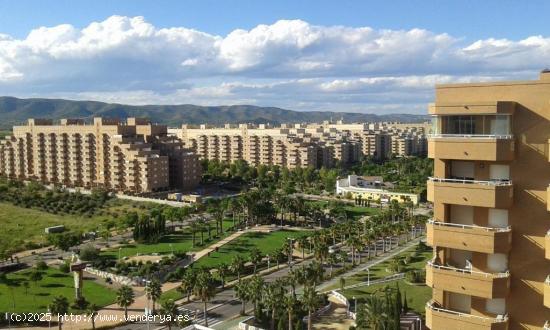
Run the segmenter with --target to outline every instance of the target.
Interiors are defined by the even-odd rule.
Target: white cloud
[[[157,28],[142,17],[112,16],[101,22],[94,22],[81,29],[67,24],[50,27],[39,27],[29,32],[26,38],[18,39],[0,33],[0,89],[3,93],[21,96],[57,96],[137,104],[168,103],[225,104],[248,103],[286,107],[291,109],[374,111],[412,111],[421,112],[432,96],[434,84],[440,82],[487,80],[499,78],[534,78],[537,71],[550,64],[550,38],[535,35],[522,40],[488,39],[467,43],[462,39],[421,29],[401,30],[376,30],[368,27],[318,26],[299,20],[282,20],[269,25],[259,25],[249,30],[237,29],[223,37],[183,27]]]

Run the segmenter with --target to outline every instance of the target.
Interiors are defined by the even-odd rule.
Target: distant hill
[[[72,118],[115,117],[119,118],[134,117],[146,117],[155,122],[179,127],[182,123],[195,124],[206,123],[220,125],[226,123],[266,123],[277,124],[293,122],[319,122],[326,120],[342,118],[346,122],[366,122],[385,121],[418,122],[425,121],[429,117],[421,115],[401,114],[377,115],[373,114],[334,112],[311,111],[297,111],[287,110],[275,107],[261,107],[249,105],[217,106],[200,106],[187,104],[181,105],[151,105],[137,106],[89,101],[76,101],[60,99],[43,99],[39,98],[23,99],[12,97],[0,97],[0,129],[8,129],[17,124],[22,124],[29,118],[46,118],[51,119]]]

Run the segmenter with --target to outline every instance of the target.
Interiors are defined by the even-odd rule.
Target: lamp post
[[[267,254],[268,269],[269,272],[270,269],[270,256],[271,255]]]
[[[118,260],[120,263],[121,257],[121,253],[122,247],[119,247],[118,252]]]
[[[172,256],[173,254],[174,256],[173,245],[172,243],[169,244],[170,246]]]
[[[292,263],[293,245],[293,238],[287,237],[287,239],[289,242],[289,257],[288,255],[289,262],[288,260],[290,270],[292,270]]]
[[[370,286],[370,268],[366,268],[367,274],[367,286]]]
[[[150,312],[149,305],[149,300],[150,300],[148,295],[147,294],[147,299],[146,316],[147,330],[150,330],[150,325],[149,316]],[[148,286],[151,281],[147,280],[145,282],[145,290],[147,293],[148,289]]]

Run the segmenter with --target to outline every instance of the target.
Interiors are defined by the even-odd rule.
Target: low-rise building
[[[354,199],[358,199],[374,201],[379,201],[383,203],[388,203],[394,200],[400,203],[403,203],[409,201],[417,205],[421,197],[417,194],[392,191],[393,184],[384,182],[382,177],[378,176],[365,177],[354,175],[349,175],[345,178],[338,179],[336,183],[336,194]]]

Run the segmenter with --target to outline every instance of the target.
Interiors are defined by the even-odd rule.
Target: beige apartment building
[[[433,134],[429,138],[429,157],[434,159],[434,177],[428,181],[428,200],[434,202],[434,215],[428,226],[427,243],[434,247],[434,258],[426,266],[426,282],[433,290],[433,300],[426,306],[426,324],[431,329],[459,330],[506,329],[549,329],[550,311],[550,237],[548,233],[550,226],[550,152],[550,70],[541,72],[539,80],[441,85],[436,86],[435,104],[429,108],[434,124]]]
[[[0,175],[21,180],[33,179],[45,183],[73,187],[91,188],[100,187],[113,191],[129,193],[144,193],[168,189],[191,190],[199,183],[201,175],[200,163],[196,154],[184,147],[183,143],[175,137],[167,135],[167,128],[163,125],[151,124],[147,119],[129,118],[124,123],[117,119],[94,118],[93,124],[87,124],[81,119],[62,119],[59,124],[54,124],[52,120],[40,119],[29,119],[27,125],[13,127],[13,134],[0,141]]]
[[[212,127],[205,124],[195,127],[183,125],[181,129],[172,130],[171,133],[179,137],[203,159],[231,162],[243,159],[252,165],[276,165],[290,168],[301,167],[331,167],[338,163],[348,164],[356,162],[365,157],[386,158],[393,154],[398,156],[425,155],[427,150],[426,124],[407,124],[395,123],[400,127],[393,126],[393,123],[352,124],[325,122],[321,124],[284,124],[278,127],[272,127],[267,124],[254,125],[250,124],[231,125],[227,124],[223,127]]]

